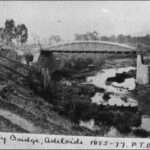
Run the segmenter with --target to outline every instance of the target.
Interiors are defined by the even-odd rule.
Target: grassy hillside
[[[16,52],[6,50],[2,50],[0,53],[0,131],[11,132],[20,132],[41,133],[50,134],[83,135],[90,135],[95,134],[90,131],[86,129],[77,126],[71,121],[61,116],[54,110],[54,106],[45,101],[44,99],[36,95],[28,85],[28,78],[30,73],[30,68],[24,65],[20,64],[20,59]]]

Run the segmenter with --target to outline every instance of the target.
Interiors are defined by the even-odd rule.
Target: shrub
[[[37,92],[37,93],[42,91],[43,89],[43,77],[41,73],[42,72],[40,72],[36,70],[32,69],[32,71],[30,71],[27,77],[27,78],[29,82],[28,83],[31,88],[36,92]]]
[[[92,116],[91,112],[87,110],[83,110],[80,116],[80,119],[84,121],[88,121],[92,119],[93,116]]]
[[[142,129],[135,129],[133,132],[134,135],[140,137],[148,137],[148,132],[146,130]]]
[[[13,82],[12,81],[8,81],[5,85],[1,85],[0,90],[0,94],[2,98],[6,98],[11,92],[13,92],[15,87]]]
[[[58,70],[54,71],[51,75],[51,79],[55,81],[59,81],[63,78],[69,78],[71,76],[69,72],[64,70]]]
[[[141,122],[141,116],[134,113],[129,112],[125,111],[127,112],[124,112],[121,114],[116,115],[114,125],[117,125],[115,126],[120,125],[135,126],[137,126],[135,127],[140,126]]]
[[[141,125],[142,119],[141,121],[141,116],[139,115],[134,115],[133,119],[132,117],[132,122],[133,122],[132,126],[139,127]]]
[[[110,94],[108,93],[104,93],[103,98],[106,102],[107,101],[110,99]]]
[[[80,100],[71,100],[69,101],[68,101],[64,107],[64,114],[70,118],[70,119],[74,121],[78,121],[81,117],[81,115],[83,112],[84,111],[89,108],[89,103],[88,102],[84,102]]]
[[[116,128],[117,128],[119,132],[126,135],[127,134],[131,132],[131,129],[129,125],[125,124],[124,125],[122,124],[119,125],[119,123]]]
[[[69,70],[72,71],[78,71],[85,70],[88,66],[89,65],[91,64],[99,66],[103,65],[105,61],[104,60],[103,56],[99,55],[101,56],[98,56],[94,54],[92,55],[73,55],[66,57],[65,62],[64,68]]]
[[[33,56],[31,53],[26,53],[25,52],[24,57],[26,61],[28,66],[29,66],[29,63],[32,62],[34,57]]]
[[[79,91],[78,95],[88,95],[90,97],[94,96],[96,92],[97,88],[96,90],[95,86],[89,85],[85,84],[87,85],[82,85],[82,83],[79,87]]]
[[[80,119],[84,121],[89,121],[87,120],[94,119],[95,118],[98,112],[98,105],[96,104],[92,104],[90,103],[86,109],[82,110],[81,114]]]
[[[99,111],[95,117],[96,123],[98,126],[100,122],[101,124],[110,126],[113,125],[114,120],[114,116],[112,112],[106,111]]]

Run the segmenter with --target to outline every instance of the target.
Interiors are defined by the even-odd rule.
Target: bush
[[[29,82],[28,83],[31,88],[36,92],[37,92],[37,93],[42,91],[43,89],[43,77],[41,73],[39,71],[32,69],[32,71],[30,71],[27,77],[27,78]]]
[[[81,84],[79,87],[79,91],[78,95],[86,95],[90,97],[94,96],[96,92],[97,88],[96,90],[95,86],[91,85],[86,85],[88,84],[84,85]]]
[[[142,129],[135,129],[133,132],[134,135],[138,137],[148,137],[148,132],[146,130]]]
[[[136,126],[136,127],[139,126],[140,126],[141,122],[141,116],[134,113],[128,112],[124,112],[121,114],[116,115],[115,120],[114,126],[115,124],[116,126],[119,125]]]
[[[85,54],[87,55],[75,55],[67,56],[65,59],[65,63],[64,68],[71,71],[76,71],[76,72],[78,71],[85,70],[88,66],[92,64],[95,65],[99,66],[103,65],[105,61],[103,57],[103,56],[100,55],[100,56],[93,54],[94,55],[89,55]]]
[[[124,125],[122,124],[119,125],[119,123],[116,128],[117,128],[119,132],[126,135],[127,134],[131,132],[131,129],[129,125],[125,124]]]
[[[0,94],[2,98],[6,98],[8,95],[14,91],[15,87],[14,83],[12,81],[8,81],[5,85],[1,85],[0,90]]]
[[[26,53],[25,52],[24,57],[26,61],[28,66],[29,66],[29,63],[32,62],[34,57],[33,56],[31,53]]]
[[[133,120],[133,122],[132,126],[137,127],[139,127],[141,125],[142,119],[141,121],[141,116],[139,115],[135,115],[132,120]]]
[[[106,111],[99,111],[95,117],[96,123],[98,126],[100,122],[101,124],[102,122],[102,124],[110,126],[113,125],[114,119],[114,114],[112,112]]]
[[[87,121],[91,120],[89,119],[94,119],[96,116],[98,112],[98,105],[94,104],[92,104],[90,103],[86,109],[82,110],[80,118],[80,120]]]
[[[70,118],[71,120],[76,121],[80,120],[81,118],[82,115],[82,120],[84,118],[82,114],[83,114],[83,111],[88,110],[90,105],[88,102],[84,102],[80,100],[71,100],[69,101],[68,101],[64,107],[64,114]]]
[[[58,70],[54,71],[51,75],[51,79],[55,81],[59,81],[58,82],[63,78],[69,78],[71,76],[69,72],[64,70]]]

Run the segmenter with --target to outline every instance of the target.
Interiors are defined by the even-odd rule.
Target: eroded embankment
[[[5,58],[1,58],[0,60],[0,64],[2,64],[1,68],[0,69],[0,76],[1,74],[0,81],[0,119],[1,117],[0,126],[0,131],[19,132],[43,133],[50,134],[59,134],[88,135],[93,134],[89,130],[81,128],[75,128],[75,124],[71,121],[57,114],[54,110],[53,106],[38,96],[30,89],[29,84],[27,81],[28,78],[24,78],[24,75],[28,77],[30,69],[31,68],[25,68],[29,66],[22,67],[22,66],[16,62],[20,60],[20,59],[15,52],[11,51],[1,51],[0,53],[1,55],[5,55]],[[12,60],[11,59],[15,60],[15,64]],[[9,59],[6,58],[8,57]]]
[[[57,72],[57,78],[53,76],[50,84],[47,89],[42,88],[40,81],[40,77],[35,72],[34,76],[31,71],[30,74],[25,70],[12,63],[8,63],[8,61],[0,60],[0,62],[7,66],[0,68],[0,72],[1,76],[0,85],[6,85],[6,89],[0,91],[0,94],[2,98],[0,101],[0,107],[4,118],[8,120],[11,124],[21,128],[27,132],[42,133],[58,134],[79,135],[103,135],[103,129],[108,130],[111,126],[115,126],[121,131],[125,134],[130,132],[132,126],[138,126],[140,123],[140,117],[134,113],[130,112],[122,112],[111,109],[107,107],[100,108],[97,104],[92,104],[91,97],[95,95],[96,92],[105,92],[105,89],[95,86],[91,84],[84,84],[81,82],[85,82],[87,77],[91,71],[95,72],[95,70],[100,69],[99,67],[95,68],[90,67],[90,69],[85,67],[93,60],[91,59],[87,59],[83,61],[81,57],[79,59],[71,61],[71,66],[69,63],[60,77],[59,74],[61,71]],[[80,127],[79,124],[80,119],[86,121],[87,121],[94,117],[97,121],[97,125],[101,128],[100,131],[93,131]],[[16,70],[24,75],[27,75],[34,84],[34,86],[26,81],[23,76],[21,78],[19,74],[16,74],[6,67],[10,67]],[[119,64],[125,67],[124,62]],[[105,94],[105,99],[110,99]],[[102,61],[98,65],[102,66]],[[115,67],[117,63],[115,62],[113,67]],[[68,76],[67,72],[70,72],[70,76]],[[16,121],[12,120],[12,119],[16,118]],[[25,123],[23,125],[20,121]],[[107,63],[106,67],[110,63]],[[11,84],[7,84],[10,82],[11,80]],[[107,126],[108,128],[104,128]]]
[[[33,133],[36,133],[39,129],[36,128],[38,127],[35,127],[32,123],[21,117],[11,112],[6,110],[0,109],[0,116],[1,116],[8,120],[13,124],[16,125],[21,128],[25,131]]]

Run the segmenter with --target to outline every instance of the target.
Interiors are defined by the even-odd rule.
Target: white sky
[[[73,33],[84,33],[88,31],[92,31],[96,30],[100,35],[124,34],[128,34],[141,33],[145,31],[150,31],[150,1],[0,1],[0,26],[4,26],[5,19],[14,19],[16,24],[24,23],[27,27],[29,31],[29,35],[35,33],[40,36],[40,39],[47,38],[53,34],[59,34],[62,38],[67,39],[73,38]]]

